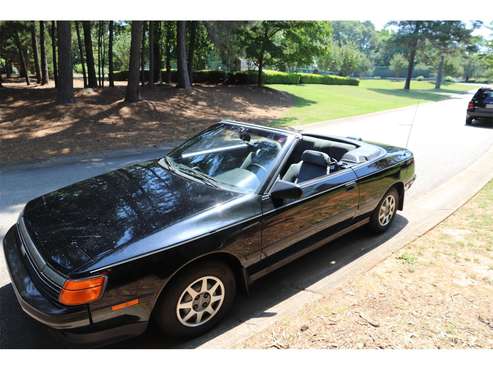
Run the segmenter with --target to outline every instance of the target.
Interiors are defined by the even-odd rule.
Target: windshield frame
[[[280,165],[288,152],[292,149],[293,145],[297,140],[296,139],[300,134],[293,132],[251,124],[229,121],[221,121],[201,131],[195,135],[189,138],[179,145],[171,150],[163,157],[159,161],[160,164],[176,174],[193,180],[194,181],[201,181],[211,187],[212,185],[191,175],[181,171],[179,167],[170,156],[177,152],[189,142],[197,137],[202,135],[207,132],[218,128],[219,126],[244,127],[254,130],[263,131],[269,133],[277,133],[286,136],[286,141],[274,161],[268,174],[260,185],[254,191],[242,190],[241,188],[218,181],[215,181],[219,188],[222,189],[239,193],[262,195],[270,182],[272,181],[272,177],[277,173]],[[207,174],[203,174],[204,176],[208,176]]]

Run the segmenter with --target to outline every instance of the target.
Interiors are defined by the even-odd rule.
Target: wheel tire
[[[399,194],[395,188],[391,188],[384,196],[372,214],[370,218],[369,227],[373,232],[378,233],[382,233],[386,231],[390,226],[394,220],[399,202]]]
[[[473,119],[475,118],[471,117],[467,117],[466,120],[466,125],[471,125],[473,123]]]
[[[168,336],[183,338],[189,338],[198,336],[208,331],[223,319],[232,306],[236,295],[236,285],[235,276],[228,265],[219,261],[206,261],[197,264],[193,264],[178,274],[162,292],[154,311],[154,318],[164,334]],[[219,280],[221,284],[213,291],[201,291],[203,278],[207,278],[208,288],[212,290]],[[193,307],[178,309],[179,302],[183,305],[200,306],[207,305],[206,309],[199,307],[199,312]],[[191,287],[197,294],[195,301],[186,290]],[[195,323],[200,312],[202,312],[201,319],[202,323]],[[193,311],[192,316],[185,322],[187,315]],[[218,299],[222,289],[223,299]],[[212,315],[207,310],[215,311]]]

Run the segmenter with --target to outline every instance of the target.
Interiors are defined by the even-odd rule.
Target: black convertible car
[[[405,149],[368,143],[355,139],[322,136],[229,121],[223,121],[196,135],[160,159],[134,165],[79,182],[30,201],[3,240],[5,254],[14,289],[21,306],[28,315],[76,341],[91,343],[118,340],[141,334],[153,317],[165,335],[185,337],[200,335],[219,322],[231,307],[237,291],[247,292],[250,282],[352,230],[366,224],[377,233],[385,231],[403,205],[405,192],[415,180],[413,154]]]

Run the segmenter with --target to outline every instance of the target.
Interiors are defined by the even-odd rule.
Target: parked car
[[[467,112],[466,124],[468,125],[472,124],[474,119],[493,119],[493,89],[489,88],[480,88],[475,94],[470,102],[468,103]]]
[[[329,137],[230,121],[223,121],[196,135],[161,158],[123,168],[73,184],[30,201],[4,239],[4,250],[14,290],[21,307],[28,315],[65,335],[70,340],[87,343],[104,343],[139,335],[145,331],[152,316],[165,335],[183,337],[197,336],[209,330],[221,320],[232,306],[237,292],[248,292],[249,285],[266,274],[346,233],[367,224],[374,232],[384,232],[390,227],[398,210],[403,210],[405,192],[415,179],[413,154],[409,150],[385,145],[378,145],[342,137]]]

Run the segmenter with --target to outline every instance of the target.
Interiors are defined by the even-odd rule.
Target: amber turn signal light
[[[106,280],[106,276],[96,276],[91,278],[76,280],[67,280],[64,284],[59,296],[59,302],[65,305],[71,306],[85,304],[93,302],[99,299],[103,293]]]

